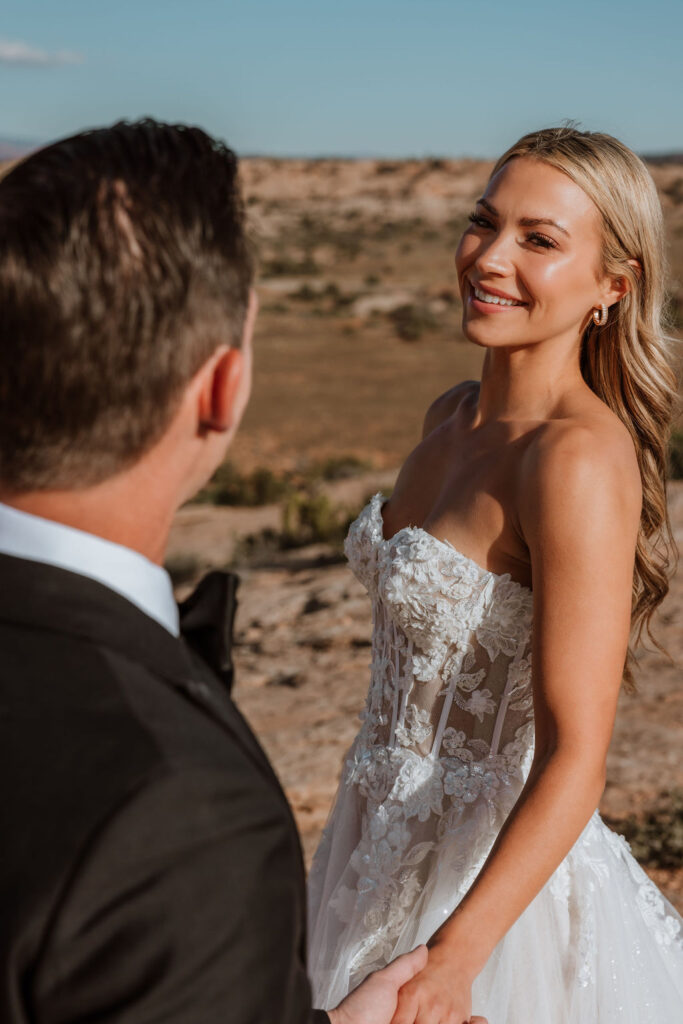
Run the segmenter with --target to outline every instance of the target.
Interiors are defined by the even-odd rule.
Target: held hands
[[[390,1024],[396,1009],[399,990],[405,983],[410,981],[427,963],[427,948],[423,944],[411,952],[399,957],[383,969],[368,976],[365,981],[349,994],[336,1009],[329,1011],[331,1024]]]
[[[453,952],[437,945],[429,949],[427,964],[412,979],[404,984],[399,993],[397,1009],[390,1024],[469,1024],[487,1024],[484,1018],[471,1016],[472,1011],[471,998],[472,976],[454,963]]]
[[[484,1017],[470,1017],[470,996],[471,982],[448,965],[441,954],[441,964],[435,950],[428,952],[426,946],[419,946],[412,952],[399,957],[385,968],[371,975],[335,1009],[329,1012],[331,1024],[469,1024],[488,1024]],[[460,1017],[461,1008],[467,1008]]]

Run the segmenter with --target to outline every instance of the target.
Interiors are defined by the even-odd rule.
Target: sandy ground
[[[315,848],[335,792],[344,753],[354,738],[369,679],[370,609],[366,594],[344,563],[320,565],[327,549],[315,548],[289,554],[278,567],[240,569],[242,580],[236,628],[236,699],[268,751],[295,810],[308,861]],[[622,696],[608,762],[608,781],[600,809],[609,816],[622,817],[651,803],[662,791],[683,786],[683,629],[683,565],[657,617],[656,634],[673,657],[673,664],[657,652],[641,652],[638,665],[638,694]],[[278,523],[278,508],[248,510],[187,507],[178,514],[171,541],[172,552],[193,551],[203,567],[227,563],[235,540],[243,531]],[[391,472],[332,485],[334,496],[352,503],[391,483]],[[683,870],[676,872],[652,872],[666,893],[683,911]],[[670,508],[678,545],[683,546],[683,482],[674,482],[670,489]]]

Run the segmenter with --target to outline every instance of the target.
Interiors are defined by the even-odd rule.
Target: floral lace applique
[[[531,591],[508,576],[490,572],[423,529],[409,526],[390,538],[383,537],[382,496],[376,494],[352,526],[345,546],[350,565],[371,596],[373,616],[371,679],[360,730],[346,758],[338,800],[339,832],[326,829],[312,870],[317,907],[312,936],[314,971],[332,1006],[371,970],[382,966],[414,944],[424,920],[433,928],[452,912],[476,879],[528,776],[534,755],[534,731],[531,642],[533,600]],[[562,993],[573,1005],[592,1008],[603,980],[599,957],[605,922],[621,940],[621,923],[627,921],[635,968],[638,964],[638,943],[652,936],[672,978],[680,974],[683,956],[681,919],[630,855],[627,842],[604,825],[596,811],[572,849],[527,910],[551,936],[556,922],[557,956],[562,956]],[[518,964],[520,956],[505,936],[501,955]],[[553,964],[552,985],[559,979]]]

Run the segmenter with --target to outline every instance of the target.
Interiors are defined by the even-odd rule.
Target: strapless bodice
[[[486,760],[488,768],[519,768],[533,747],[531,672],[532,591],[509,576],[488,571],[446,542],[417,527],[406,527],[387,540],[383,534],[382,495],[376,494],[350,528],[344,549],[351,567],[372,598],[374,623],[371,679],[359,747],[410,750],[421,756],[454,758],[465,764]]]

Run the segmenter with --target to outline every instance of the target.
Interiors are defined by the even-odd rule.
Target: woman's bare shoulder
[[[452,387],[435,399],[431,404],[425,416],[423,430],[423,438],[433,431],[450,417],[455,412],[466,397],[477,395],[481,383],[476,380],[466,380]]]
[[[597,487],[618,489],[623,501],[627,501],[639,510],[642,502],[642,482],[635,445],[628,428],[609,408],[605,407],[549,421],[535,435],[525,452],[522,462],[520,476],[521,489],[535,502],[543,492],[550,497],[554,494],[571,505],[573,486],[591,480]]]

